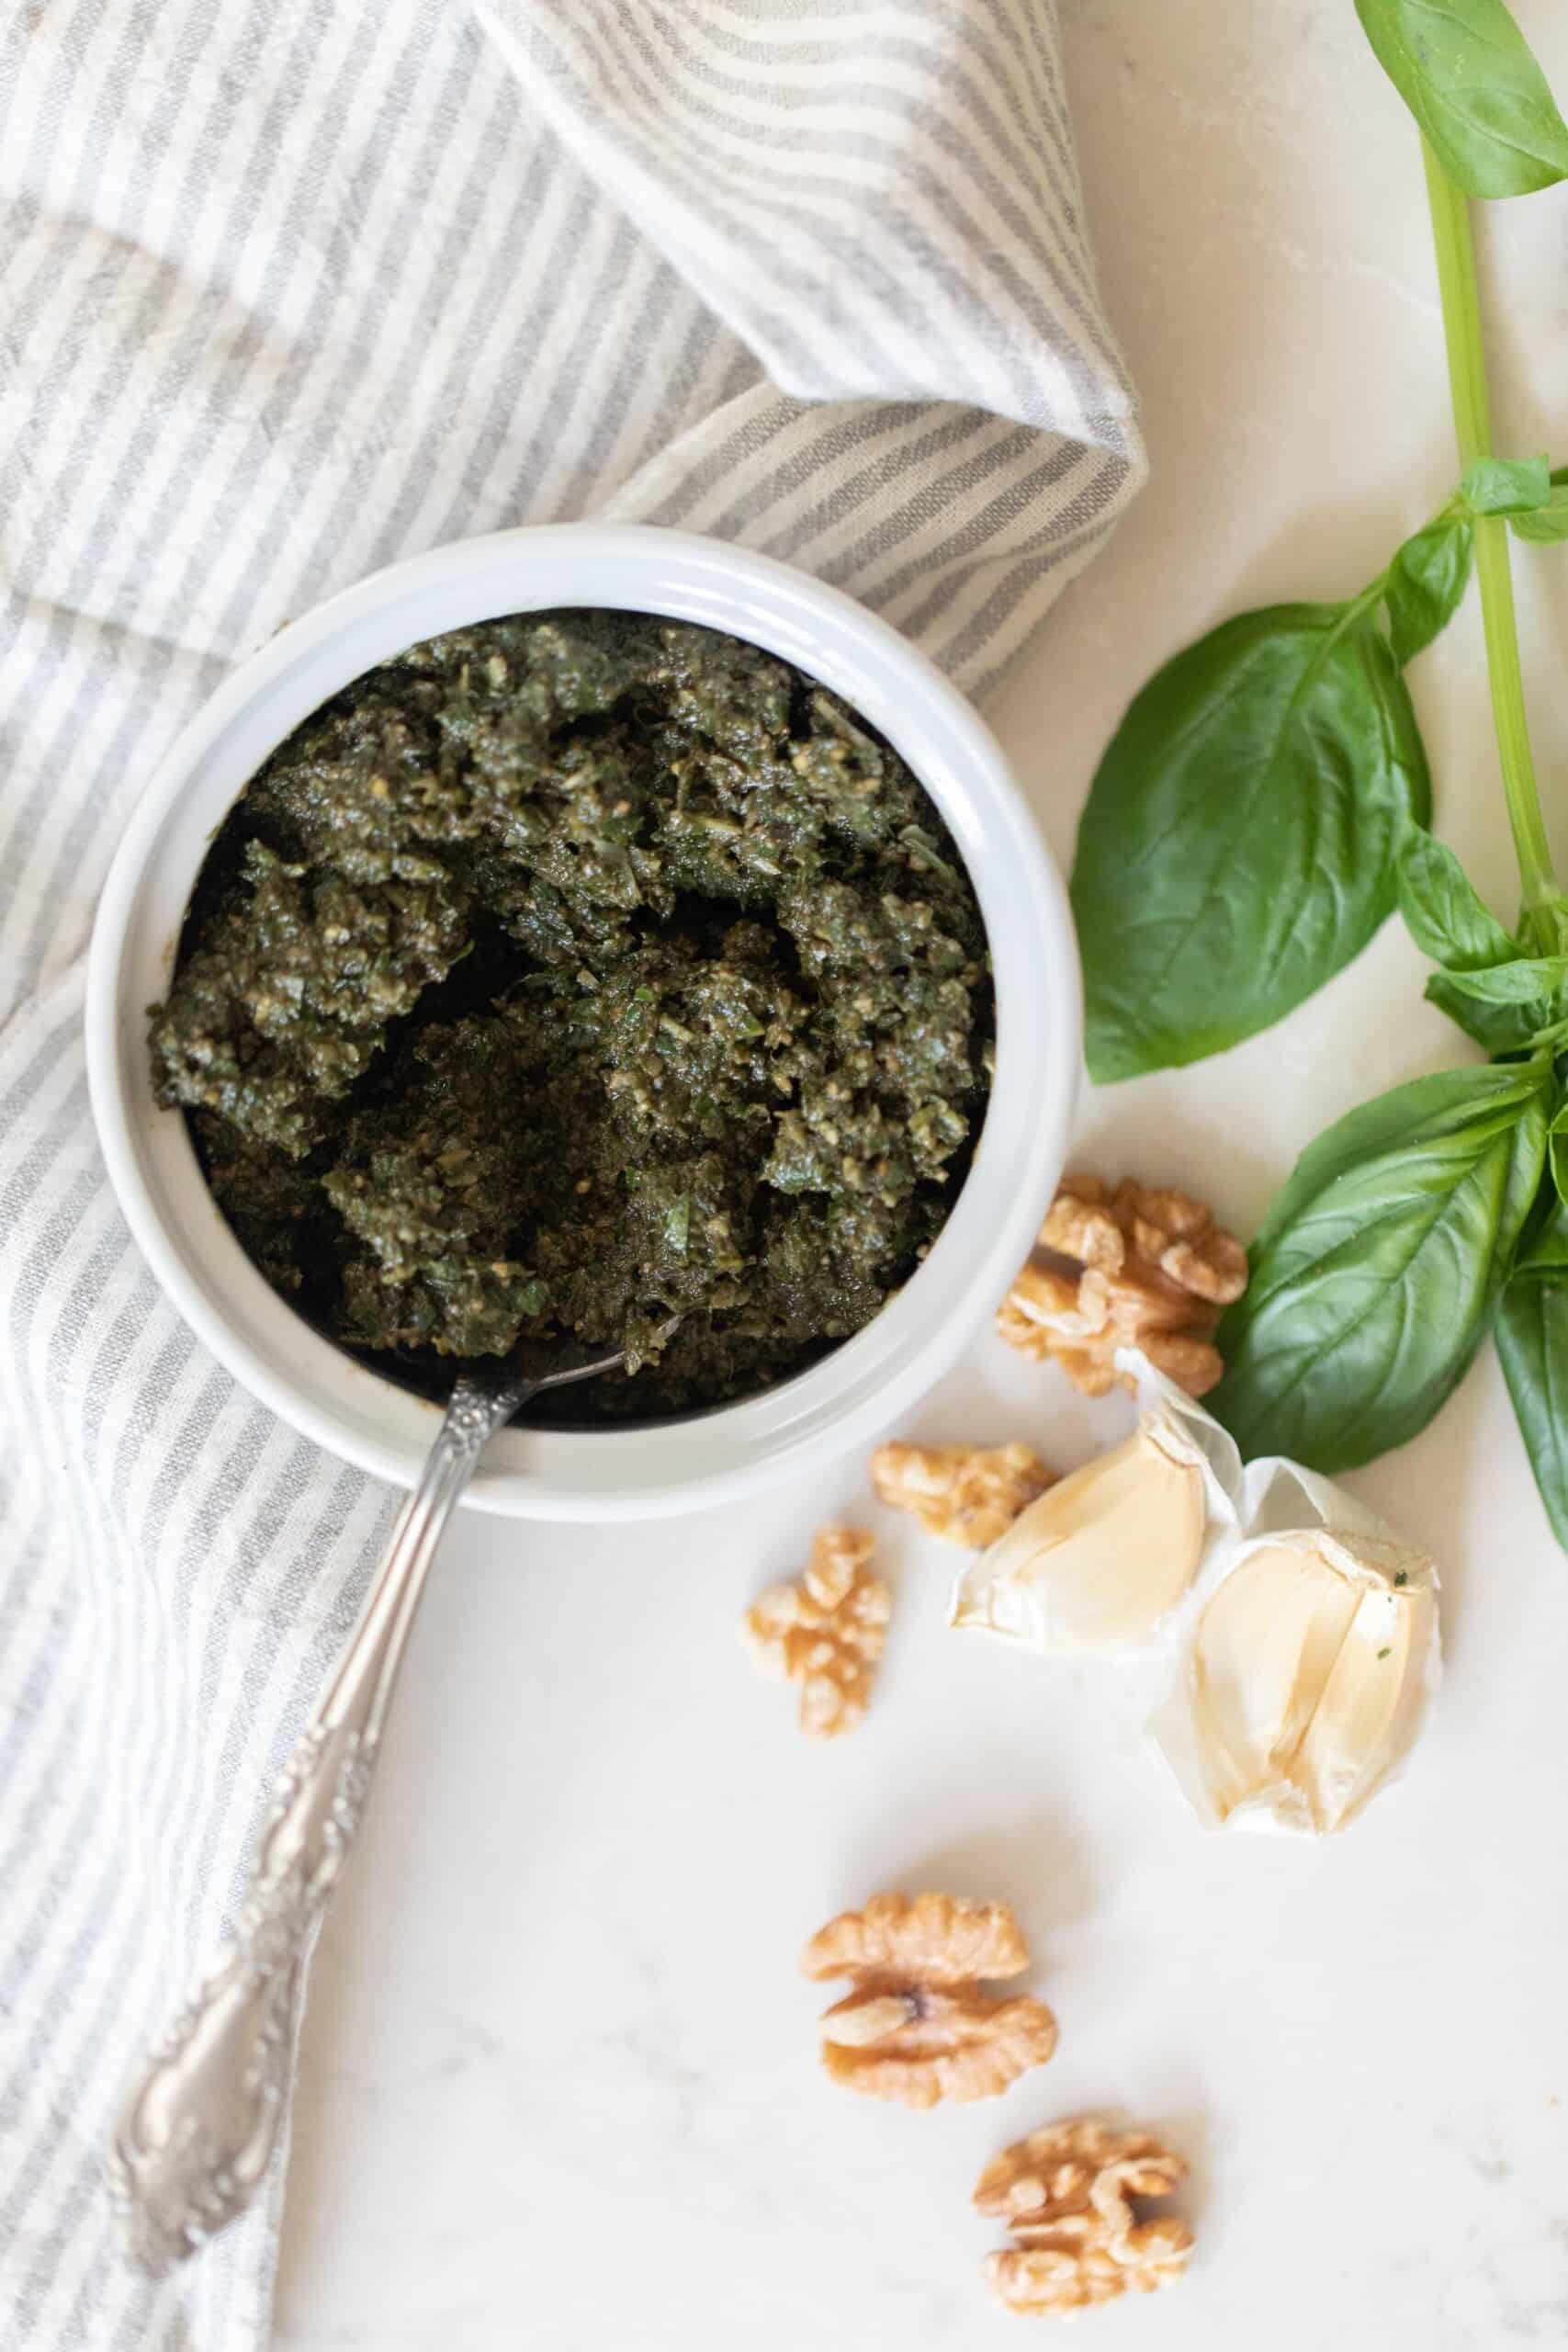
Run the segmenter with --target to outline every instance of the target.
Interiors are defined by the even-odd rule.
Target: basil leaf
[[[1547,1516],[1559,1544],[1568,1549],[1568,1211],[1559,1203],[1525,1257],[1517,1263],[1504,1291],[1496,1326],[1497,1346],[1516,1416]]]
[[[1426,986],[1427,997],[1492,1055],[1517,1052],[1568,1017],[1568,956],[1524,957],[1516,955],[1513,961],[1476,970],[1456,970],[1432,974]]]
[[[1497,1347],[1516,1417],[1544,1509],[1558,1544],[1568,1549],[1568,1272],[1549,1276],[1514,1277],[1505,1290],[1496,1325]]]
[[[1451,180],[1472,198],[1502,198],[1538,190],[1568,176],[1568,132],[1540,67],[1503,0],[1356,0],[1357,11],[1371,45]]]
[[[1528,459],[1510,459],[1491,456],[1475,460],[1466,470],[1461,482],[1461,494],[1475,514],[1511,515],[1545,506],[1552,493],[1549,460],[1544,455]]]
[[[1500,1006],[1514,1007],[1544,1001],[1568,980],[1568,956],[1525,957],[1516,955],[1514,958],[1499,965],[1471,970],[1461,969],[1446,975],[1456,990],[1481,1002]]]
[[[1510,527],[1520,539],[1544,544],[1560,542],[1568,537],[1568,488],[1555,487],[1546,503],[1532,511],[1509,516]]]
[[[1415,944],[1435,961],[1451,970],[1469,971],[1506,963],[1520,955],[1519,948],[1477,895],[1454,852],[1424,830],[1412,828],[1402,849],[1398,873],[1399,907]]]
[[[1548,1157],[1553,1192],[1552,1213],[1542,1234],[1550,1231],[1553,1223],[1568,1202],[1568,1108],[1564,1108],[1552,1121],[1548,1133]]]
[[[1403,543],[1390,563],[1383,592],[1395,659],[1404,667],[1441,632],[1463,599],[1472,567],[1473,531],[1470,518],[1461,513],[1442,516]]]
[[[1136,696],[1101,761],[1080,826],[1071,893],[1085,967],[1089,1069],[1102,1082],[1201,1058],[1270,1025],[1319,988],[1365,945],[1395,901],[1395,856],[1410,820],[1425,823],[1431,796],[1426,759],[1412,705],[1388,642],[1369,615],[1344,605],[1285,605],[1240,615],[1174,657]]]
[[[1225,1315],[1217,1339],[1228,1370],[1207,1402],[1248,1454],[1280,1453],[1325,1471],[1354,1466],[1417,1434],[1467,1369],[1492,1317],[1503,1277],[1539,1186],[1545,1149],[1550,1063],[1521,1068],[1475,1068],[1415,1080],[1349,1114],[1306,1150],[1276,1203],[1255,1248],[1249,1290]]]
[[[1558,1199],[1552,1198],[1544,1220],[1517,1259],[1509,1278],[1510,1283],[1537,1276],[1568,1275],[1568,1212]]]

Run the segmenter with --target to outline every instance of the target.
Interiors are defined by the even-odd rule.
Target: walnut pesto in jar
[[[253,780],[217,836],[193,898],[167,1001],[152,1013],[151,1047],[161,1101],[186,1107],[211,1189],[241,1243],[271,1283],[330,1337],[386,1368],[444,1390],[463,1361],[502,1355],[524,1336],[631,1343],[639,1368],[568,1394],[572,1420],[694,1408],[756,1392],[864,1326],[911,1271],[945,1218],[976,1135],[987,1088],[992,1004],[984,932],[973,891],[938,813],[897,754],[831,693],[759,649],[709,629],[639,615],[566,610],[495,620],[430,640],[362,677],[299,727]]]

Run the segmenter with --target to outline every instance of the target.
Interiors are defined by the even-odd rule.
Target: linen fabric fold
[[[993,679],[1112,526],[1144,474],[1134,402],[1096,292],[1050,0],[492,0],[474,13],[447,0],[62,0],[15,9],[0,34],[0,2328],[8,2352],[249,2352],[267,2342],[282,2187],[176,2278],[151,2285],[125,2264],[105,2196],[106,2136],[129,2068],[231,1915],[265,1792],[336,1658],[390,1517],[392,1497],[283,1429],[209,1358],[158,1294],[108,1195],[86,1102],[80,1022],[84,956],[98,888],[131,804],[164,748],[228,668],[288,619],[383,562],[462,534],[593,513],[740,538],[849,589],[914,637],[971,691]]]

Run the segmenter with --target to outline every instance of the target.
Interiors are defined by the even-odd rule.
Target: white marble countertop
[[[1021,2340],[977,2276],[995,2233],[967,2203],[983,2160],[1010,2138],[1084,2105],[1163,2128],[1193,2159],[1194,2267],[1175,2292],[1089,2317],[1096,2347],[1457,2352],[1568,2344],[1568,1567],[1546,1530],[1489,1356],[1424,1439],[1352,1482],[1443,1562],[1450,1678],[1419,1763],[1348,1838],[1325,1849],[1203,1834],[1135,1737],[1146,1692],[1112,1669],[1049,1669],[943,1630],[950,1555],[882,1515],[897,1584],[897,1617],[874,1710],[853,1739],[816,1750],[795,1734],[789,1694],[752,1679],[733,1621],[757,1588],[798,1566],[814,1522],[863,1501],[864,1462],[761,1505],[624,1533],[463,1525],[429,1596],[367,1840],[317,1960],[289,2196],[277,2338],[285,2352],[484,2352],[523,2344],[559,2352],[793,2352],[825,2339],[925,2351]],[[1450,486],[1451,441],[1419,170],[1406,119],[1365,51],[1347,0],[1065,0],[1068,59],[1104,288],[1143,391],[1156,476],[1111,548],[1058,611],[994,714],[1063,859],[1095,758],[1128,695],[1175,644],[1243,604],[1356,590]],[[897,1884],[1011,1900],[1064,2031],[1058,2059],[993,2103],[913,2116],[838,2093],[815,2065],[816,1991],[795,1973],[798,1944],[837,1909]],[[1246,1231],[1303,1141],[1363,1093],[1456,1057],[1456,1034],[1420,1001],[1421,962],[1393,924],[1354,968],[1281,1029],[1206,1067],[1085,1099],[1080,1158],[1192,1186]],[[1568,446],[1568,191],[1511,207],[1487,239],[1501,436],[1519,450]],[[1504,907],[1512,883],[1473,605],[1416,674],[1445,832]],[[1065,1466],[1120,1420],[987,1340],[916,1418],[924,1436],[1033,1440]],[[1568,554],[1527,550],[1518,561],[1538,753],[1560,855],[1568,864],[1568,695],[1562,692]],[[1568,22],[1551,0],[1517,5],[1559,92],[1568,91]]]

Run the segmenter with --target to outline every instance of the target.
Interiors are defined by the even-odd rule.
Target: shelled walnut
[[[872,1483],[878,1497],[886,1505],[911,1512],[931,1535],[977,1550],[996,1542],[1026,1506],[1039,1497],[1054,1481],[1054,1476],[1030,1446],[1019,1442],[990,1450],[961,1445],[922,1446],[890,1442],[877,1449],[871,1462]]]
[[[799,1720],[802,1730],[815,1737],[835,1736],[852,1728],[863,1715],[874,1671],[884,1648],[892,1603],[889,1587],[868,1570],[874,1545],[871,1534],[841,1524],[822,1529],[815,1538],[810,1562],[799,1582],[771,1587],[746,1613],[740,1628],[755,1660],[764,1670],[800,1684]]]
[[[997,1327],[1003,1339],[1038,1360],[1051,1356],[1085,1394],[1103,1395],[1115,1381],[1114,1352],[1122,1346],[1139,1347],[1159,1370],[1196,1397],[1218,1383],[1224,1366],[1212,1338],[1224,1306],[1242,1295],[1248,1277],[1243,1244],[1215,1223],[1209,1209],[1173,1189],[1145,1187],[1128,1178],[1111,1190],[1096,1177],[1072,1173],[1063,1179],[1039,1235],[1038,1250],[1071,1263],[1065,1267],[1032,1260],[1021,1271],[998,1313]]]
[[[844,1913],[814,1935],[802,1955],[804,1972],[816,1982],[847,1976],[854,1989],[824,2015],[821,2059],[831,2078],[856,2092],[925,2109],[944,2098],[966,2102],[998,2094],[1022,2073],[1049,2060],[1058,2040],[1055,2018],[1043,2002],[1027,1996],[997,1999],[980,1989],[983,1983],[1014,1977],[1029,1965],[1028,1947],[1009,1906],[927,1894],[915,1898],[894,1893],[874,1897],[863,1910]]]
[[[1005,2150],[986,2167],[973,2197],[978,2211],[1004,2220],[1015,2243],[988,2256],[986,2273],[995,2293],[1011,2311],[1032,2315],[1065,2315],[1112,2301],[1128,2291],[1151,2292],[1173,2283],[1182,2273],[1193,2242],[1190,2228],[1174,2216],[1137,2220],[1132,2200],[1168,2196],[1185,2176],[1185,2163],[1147,2132],[1116,2133],[1091,2119],[1079,2118],[1047,2128]]]

